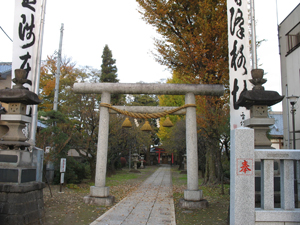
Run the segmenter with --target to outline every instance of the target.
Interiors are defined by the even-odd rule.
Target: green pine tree
[[[117,68],[115,64],[116,62],[116,60],[112,58],[112,53],[108,46],[109,45],[105,45],[102,56],[102,62],[101,69],[100,82],[104,82],[117,83],[119,82],[119,79],[117,79]],[[125,95],[121,94],[112,94],[111,97],[111,104],[116,105],[124,105],[125,103]]]
[[[112,58],[112,53],[108,46],[109,45],[105,45],[102,56],[101,74],[100,78],[100,82],[108,82],[115,83],[119,82],[119,79],[117,79],[117,68],[115,64],[116,62],[116,60]]]

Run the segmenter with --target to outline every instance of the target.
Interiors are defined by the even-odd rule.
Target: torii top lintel
[[[97,93],[101,94],[105,92],[112,94],[153,94],[176,95],[184,95],[187,93],[192,93],[195,95],[201,95],[220,96],[224,94],[224,86],[218,84],[214,85],[208,84],[170,84],[162,83],[164,84],[158,83],[75,83],[73,88],[74,92],[80,94]]]

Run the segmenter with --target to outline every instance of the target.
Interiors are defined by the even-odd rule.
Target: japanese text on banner
[[[230,102],[230,124],[231,130],[241,126],[241,114],[244,113],[247,119],[249,116],[249,111],[242,107],[239,107],[236,103],[238,99],[241,92],[248,90],[251,86],[249,81],[250,77],[250,60],[249,43],[248,20],[248,15],[247,0],[227,0],[228,29],[229,60],[230,94],[231,92]]]

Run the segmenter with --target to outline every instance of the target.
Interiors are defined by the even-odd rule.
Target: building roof
[[[270,129],[270,135],[275,136],[283,136],[284,132],[283,131],[283,117],[282,112],[276,112],[270,111],[269,113],[269,117],[275,119],[275,124],[271,126],[270,127],[271,131]]]
[[[5,80],[8,74],[9,75],[10,75],[12,70],[12,63],[10,62],[0,62],[0,80]]]
[[[157,147],[152,147],[154,148],[150,148],[150,153],[158,153],[160,151],[162,153],[166,152],[165,151],[165,149]]]
[[[68,156],[77,157],[83,157],[78,153],[79,152],[74,149],[70,149],[68,152]],[[80,153],[84,155],[88,154],[88,157],[92,157],[91,154],[84,152],[86,151],[80,150],[78,151],[82,152]]]
[[[284,21],[300,6],[300,3],[289,13],[279,25],[280,27]]]
[[[47,128],[48,126],[44,124],[39,121],[37,121],[37,127],[42,128]]]

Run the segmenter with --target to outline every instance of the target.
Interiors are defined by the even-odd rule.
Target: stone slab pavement
[[[176,225],[172,186],[171,173],[169,165],[162,165],[146,180],[142,184],[139,188],[121,201],[116,205],[93,222],[92,221],[91,225],[139,225],[145,224],[150,225]]]

